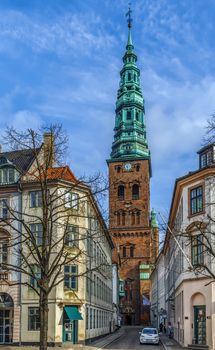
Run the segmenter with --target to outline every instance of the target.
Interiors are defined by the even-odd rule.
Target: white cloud
[[[5,11],[0,18],[0,37],[11,39],[24,43],[23,44],[31,46],[32,49],[38,52],[45,51],[50,51],[59,54],[63,54],[68,50],[73,52],[73,55],[81,51],[85,55],[89,56],[91,51],[106,49],[115,44],[115,37],[104,30],[100,17],[93,12],[85,14],[79,14],[67,13],[61,16],[59,15],[53,19],[44,21],[40,18],[33,16],[30,17],[23,13],[16,11]]]

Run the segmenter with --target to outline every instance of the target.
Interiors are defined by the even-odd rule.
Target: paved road
[[[161,344],[157,345],[146,344],[142,345],[139,344],[139,332],[143,328],[137,327],[126,327],[124,335],[117,340],[112,343],[104,348],[105,349],[114,349],[127,350],[125,349],[134,350],[163,350],[163,346]]]

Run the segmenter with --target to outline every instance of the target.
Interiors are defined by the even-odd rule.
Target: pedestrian
[[[169,338],[172,338],[173,335],[172,332],[173,334],[171,322],[169,322],[168,325],[168,334]]]
[[[160,332],[163,332],[163,323],[161,322],[159,326]]]
[[[166,327],[164,323],[163,327],[163,331],[165,335],[166,333]]]

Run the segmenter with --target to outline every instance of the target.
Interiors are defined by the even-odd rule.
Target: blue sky
[[[115,103],[120,71],[127,38],[126,14],[128,1],[118,0],[2,0],[0,4],[0,115],[1,130],[8,123],[20,129],[28,127],[36,128],[43,123],[62,123],[70,138],[70,146],[67,159],[77,176],[91,174],[100,171],[106,173],[107,169],[105,160],[109,157],[113,135]],[[145,101],[147,133],[152,157],[151,206],[166,215],[168,212],[175,178],[197,168],[198,162],[196,151],[200,148],[207,120],[215,110],[215,39],[215,28],[214,24],[215,10],[215,0],[133,0],[133,40],[138,59],[138,65],[141,70],[141,78]]]

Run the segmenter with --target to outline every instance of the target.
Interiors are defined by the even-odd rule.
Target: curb
[[[98,350],[102,349],[108,345],[112,344],[112,343],[121,338],[124,334],[124,332],[118,336],[114,339],[109,341],[102,346],[96,349]]]
[[[167,350],[167,346],[165,344],[161,339],[160,337],[160,341],[164,349],[165,350]]]

